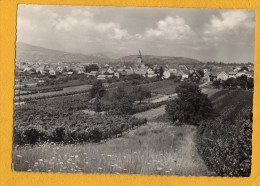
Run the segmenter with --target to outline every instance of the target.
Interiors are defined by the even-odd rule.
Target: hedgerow
[[[198,129],[197,136],[197,145],[198,151],[209,168],[213,172],[220,176],[242,176],[246,177],[250,176],[251,170],[252,142],[252,92],[246,91],[229,91],[226,96],[219,94],[220,98],[214,108],[220,113],[218,119],[202,121]]]

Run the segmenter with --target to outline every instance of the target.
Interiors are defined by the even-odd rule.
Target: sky
[[[250,10],[222,9],[161,8],[125,7],[108,7],[39,5],[18,5],[17,30],[17,41],[48,48],[70,52],[87,54],[100,53],[115,58],[127,55],[137,55],[140,48],[143,55],[152,55],[171,56],[188,57],[204,61],[220,61],[229,63],[238,62],[254,62],[255,15],[254,11]]]

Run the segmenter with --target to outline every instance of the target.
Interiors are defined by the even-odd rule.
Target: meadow
[[[77,92],[79,93],[86,92],[90,90],[92,86],[90,85],[78,85],[80,86],[75,86],[63,88],[61,90],[57,91],[44,92],[40,92],[35,94],[21,95],[20,98],[22,100],[35,99],[43,97],[52,97],[59,96],[67,94],[76,94]],[[14,100],[17,101],[18,101],[18,96],[16,96]]]
[[[211,171],[210,173],[200,157],[197,153],[194,142],[194,137],[196,132],[196,128],[192,126],[179,127],[170,125],[166,123],[149,122],[148,124],[133,130],[122,137],[113,139],[96,144],[59,145],[55,144],[44,144],[32,148],[28,146],[21,147],[17,146],[13,151],[13,167],[15,171],[44,172],[73,172],[96,173],[131,174],[139,174],[178,175],[213,175]]]

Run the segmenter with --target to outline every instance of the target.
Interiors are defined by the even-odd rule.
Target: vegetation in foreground
[[[94,143],[71,145],[44,144],[32,148],[31,146],[16,147],[13,151],[13,156],[14,170],[18,171],[47,172],[73,172],[96,173],[131,174],[140,174],[179,175],[211,175],[212,173],[208,172],[207,168],[197,153],[194,142],[196,127],[192,126],[173,126],[166,123],[155,123],[151,122],[132,131],[125,136],[107,141],[103,143]]]
[[[151,121],[146,125],[129,132],[127,135],[116,139],[112,139],[105,143],[97,144],[93,143],[72,145],[41,145],[33,148],[25,146],[16,146],[13,155],[15,170],[22,171],[76,172],[97,173],[124,173],[147,174],[213,175],[209,170],[220,176],[249,176],[251,168],[251,151],[252,147],[251,143],[252,121],[252,92],[243,90],[222,90],[214,94],[209,98],[202,93],[199,88],[193,84],[187,83],[183,83],[177,90],[179,97],[180,106],[178,112],[185,110],[191,113],[199,115],[195,123],[191,122],[189,115],[177,114],[171,110],[171,106],[177,107],[174,101],[166,106],[166,111],[173,123],[178,124],[183,126],[170,125],[168,120],[164,116],[163,123],[153,122],[154,126],[151,126]],[[60,118],[54,122],[59,122],[72,128],[75,126],[85,133],[89,135],[89,129],[84,129],[86,118],[75,122],[79,115],[72,117],[71,112],[75,111],[68,106],[66,110],[59,113],[64,114],[66,119]],[[125,99],[128,95],[124,89],[117,89],[116,95],[118,103]],[[128,121],[122,111],[114,115],[123,119],[116,125],[120,132],[115,134],[122,134],[122,121]],[[93,94],[96,100],[106,100],[101,86],[100,92],[98,91]],[[101,120],[93,126],[100,125],[100,129],[107,131],[110,127],[106,128],[107,123]],[[135,114],[137,123],[143,120],[139,126],[146,122],[139,114]],[[75,141],[72,143],[93,142],[98,142],[105,138],[98,140]],[[47,117],[56,118],[49,112],[42,120],[47,119],[46,122],[51,123]],[[34,120],[30,117],[25,117],[23,121],[25,124]],[[165,107],[163,106],[156,109],[152,109],[150,114],[159,111]],[[201,112],[195,113],[197,109],[204,111],[209,108],[207,115]],[[47,108],[55,112],[55,107],[48,105]],[[176,142],[180,149],[188,149],[188,151],[179,150],[175,148]],[[121,108],[124,104],[115,104],[116,109]],[[165,114],[162,111],[157,117],[161,119]],[[197,135],[195,140],[195,136],[197,129],[194,124],[199,125]],[[198,108],[192,108],[199,102],[201,103]],[[181,134],[175,133],[179,130],[185,130]],[[47,113],[44,108],[40,113]],[[89,139],[89,137],[83,137],[83,139]],[[192,97],[193,92],[197,95]],[[197,148],[194,145],[196,140]],[[197,153],[197,149],[202,158]],[[109,133],[103,133],[108,136]],[[132,105],[131,110],[135,107]],[[30,162],[31,159],[35,161]]]
[[[199,129],[197,135],[197,144],[198,150],[210,170],[215,172],[218,176],[242,176],[246,177],[250,176],[251,170],[252,142],[252,107],[253,95],[251,91],[233,90],[234,91],[223,90],[212,97],[215,109],[221,114],[214,120],[207,120],[200,123]]]

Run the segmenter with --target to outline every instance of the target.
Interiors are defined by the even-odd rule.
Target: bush
[[[237,121],[232,125],[230,122],[220,120],[217,121],[209,121],[202,123],[198,132],[197,140],[198,150],[208,167],[213,171],[219,176],[242,176],[246,177],[250,176],[251,170],[252,141],[252,124],[249,120]]]
[[[218,100],[214,106],[220,115],[217,119],[202,121],[198,129],[196,138],[197,140],[197,148],[199,153],[211,171],[213,171],[219,176],[250,176],[251,168],[252,142],[252,115],[253,95],[251,91],[235,90],[224,90],[214,96],[214,99]]]
[[[75,143],[92,142],[96,143],[102,140],[120,135],[131,128],[137,127],[145,124],[148,121],[145,119],[139,119],[127,116],[120,116],[94,115],[92,116],[80,113],[70,112],[66,113],[57,111],[59,112],[54,113],[50,108],[44,110],[32,110],[38,107],[30,107],[22,111],[24,112],[15,112],[14,139],[14,144],[24,145],[25,144],[31,144],[42,143],[47,141],[49,142],[70,143],[74,144]],[[56,125],[59,127],[54,127]]]
[[[213,117],[213,107],[211,102],[208,98],[206,94],[202,93],[201,90],[197,84],[188,82],[182,82],[176,89],[176,90],[178,97],[175,99],[167,103],[166,107],[166,111],[169,117],[169,118],[173,123],[178,122],[192,124],[199,124],[197,123],[204,119],[208,119]]]

